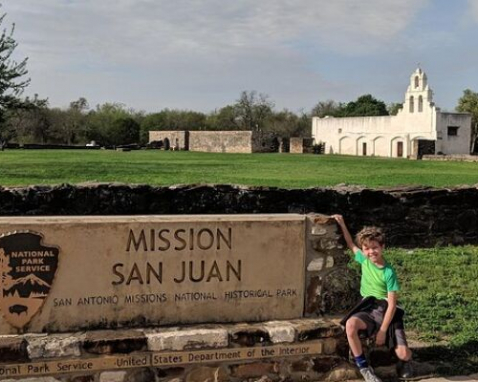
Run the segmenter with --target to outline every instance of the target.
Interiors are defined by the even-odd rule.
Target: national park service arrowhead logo
[[[42,244],[43,235],[29,231],[22,231],[0,235],[0,310],[5,319],[13,326],[20,329],[24,327],[41,308],[50,290],[58,265],[59,249],[55,247],[49,247]]]

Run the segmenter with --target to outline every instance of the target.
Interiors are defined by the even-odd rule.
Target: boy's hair
[[[363,245],[363,244],[367,244],[371,241],[375,241],[379,243],[382,247],[385,243],[385,236],[381,229],[377,227],[373,226],[365,226],[367,227],[363,227],[361,231],[357,233],[356,238],[356,240],[360,247],[364,246]]]

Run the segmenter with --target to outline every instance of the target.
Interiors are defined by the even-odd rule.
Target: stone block
[[[326,268],[332,268],[334,265],[335,264],[334,257],[330,256],[327,256],[326,261]]]
[[[323,340],[323,350],[324,354],[329,355],[335,354],[337,346],[337,340],[333,338],[328,338]]]
[[[157,379],[163,381],[163,380],[167,381],[176,379],[180,379],[184,376],[185,372],[185,368],[183,367],[170,367],[168,368],[154,368],[153,370]]]
[[[95,382],[95,376],[93,375],[85,375],[83,376],[77,376],[70,378],[69,382]]]
[[[201,366],[192,369],[187,375],[184,382],[225,382],[229,381],[229,376],[225,368],[221,367],[211,367]]]
[[[335,249],[339,245],[336,239],[324,238],[320,240],[320,249],[328,251],[329,250]]]
[[[241,346],[253,346],[257,344],[265,344],[271,342],[270,336],[267,330],[263,326],[257,325],[249,325],[237,325],[233,327],[229,330],[229,339],[230,343],[237,344]]]
[[[77,357],[81,355],[81,351],[80,348],[85,335],[83,334],[74,335],[68,334],[57,334],[59,335],[43,336],[32,336],[27,339],[28,343],[27,348],[30,359],[45,358],[70,357]]]
[[[327,230],[319,226],[314,225],[313,227],[312,225],[311,233],[312,235],[321,236],[325,235],[327,234]]]
[[[294,372],[307,372],[311,371],[314,365],[314,362],[310,359],[302,359],[298,361],[292,362],[291,367],[291,371]]]
[[[346,312],[354,306],[360,300],[360,296],[359,292],[360,288],[360,280],[358,275],[350,270],[345,266],[335,266],[327,274],[323,275],[322,285],[323,285],[320,298],[320,302],[318,302],[318,309],[322,312],[328,314],[334,314]]]
[[[252,382],[273,382],[273,380],[267,376],[263,376],[258,379],[253,379]]]
[[[20,337],[8,336],[0,336],[0,358],[1,362],[5,362],[14,361],[12,362],[28,361],[27,342],[24,338]]]
[[[313,259],[307,266],[307,271],[310,272],[321,272],[324,266],[324,258],[315,258],[317,259]]]
[[[179,330],[168,330],[157,332],[146,332],[146,336],[148,345],[148,350],[152,351],[175,350],[210,348],[219,348],[228,346],[228,333],[226,329],[220,328],[215,329],[201,329]]]
[[[339,366],[327,374],[327,375],[324,379],[328,382],[334,382],[350,380],[362,379],[360,374],[357,368],[349,363],[344,363]]]
[[[289,343],[294,342],[295,338],[295,329],[293,325],[287,322],[276,321],[272,321],[264,324],[265,329],[269,335],[270,341],[273,343]]]
[[[317,357],[314,357],[312,361],[313,361],[313,370],[317,373],[322,374],[330,372],[332,370],[342,363],[343,363],[343,359],[340,358],[335,356],[321,356]]]
[[[262,376],[268,374],[275,374],[279,373],[280,369],[280,364],[276,362],[254,362],[256,363],[251,363],[239,365],[232,368],[232,376],[240,378],[246,378],[257,377]]]
[[[122,330],[114,331],[108,330],[110,331],[93,331],[87,333],[82,346],[85,352],[92,354],[112,354],[117,353],[126,354],[135,351],[142,351],[147,350],[147,342],[146,337],[143,332],[132,330]]]
[[[51,377],[39,377],[37,378],[32,378],[18,379],[14,379],[2,380],[2,382],[63,382],[58,379]]]
[[[322,280],[320,276],[316,276],[314,277],[310,277],[306,289],[306,293],[305,312],[310,316],[315,314],[315,315],[320,313],[321,301],[320,296],[322,289]]]
[[[142,369],[137,369],[130,372],[129,373],[126,377],[124,381],[127,382],[154,382],[155,380],[155,373],[150,369],[144,368]]]
[[[99,382],[124,382],[126,377],[127,373],[126,371],[107,371],[109,372],[104,372],[100,374]]]
[[[311,319],[307,320],[303,320],[293,321],[292,322],[296,329],[299,341],[302,341],[335,337],[339,336],[343,334],[343,329],[340,325],[328,320],[324,319]]]

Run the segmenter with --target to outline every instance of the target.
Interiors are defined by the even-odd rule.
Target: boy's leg
[[[363,352],[362,345],[359,336],[359,330],[367,330],[367,324],[362,320],[357,317],[353,316],[347,320],[346,325],[346,332],[349,345],[353,355],[356,357],[361,356]]]
[[[397,356],[401,361],[405,361],[405,362],[409,361],[412,357],[412,353],[408,345],[403,327],[399,327],[399,328],[395,330],[395,334],[396,342],[397,346],[395,348],[395,352]]]
[[[396,329],[395,333],[397,344],[395,351],[396,354],[399,359],[399,364],[398,362],[397,369],[399,378],[404,379],[409,379],[414,377],[414,373],[411,361],[412,353],[407,343],[404,331],[403,329]]]
[[[382,382],[375,374],[372,368],[368,364],[363,352],[363,350],[359,335],[359,330],[366,330],[369,335],[375,329],[375,324],[368,313],[364,312],[361,312],[349,318],[346,323],[346,332],[350,348],[353,354],[358,368],[365,380],[365,382]]]
[[[395,352],[397,356],[401,361],[406,361],[404,362],[410,361],[412,357],[412,353],[409,347],[405,345],[399,345],[395,348]]]

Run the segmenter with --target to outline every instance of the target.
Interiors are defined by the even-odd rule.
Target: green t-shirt
[[[391,265],[386,261],[384,267],[380,268],[374,264],[364,255],[362,251],[358,250],[355,254],[355,261],[361,264],[361,285],[360,292],[363,298],[364,297],[372,296],[378,299],[386,299],[388,292],[399,291],[400,289],[397,276]]]

